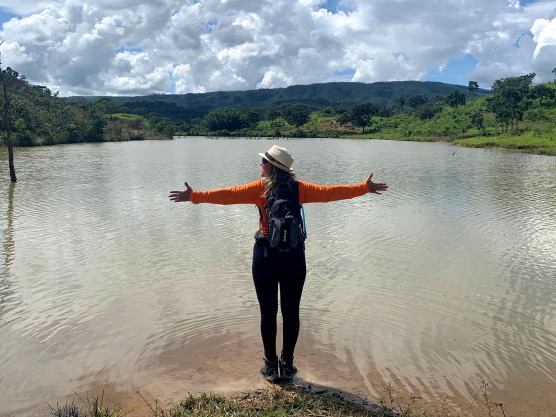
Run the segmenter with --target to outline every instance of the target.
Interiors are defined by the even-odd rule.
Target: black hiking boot
[[[266,380],[272,383],[276,383],[279,379],[278,368],[278,357],[273,361],[268,360],[265,355],[263,358],[264,361],[263,366],[260,370],[260,372]]]
[[[296,374],[298,369],[293,365],[293,357],[288,360],[284,360],[282,354],[279,361],[280,376],[281,382],[291,382]]]

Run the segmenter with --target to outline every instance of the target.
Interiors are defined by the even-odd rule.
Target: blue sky
[[[431,68],[423,78],[423,81],[435,81],[453,84],[467,85],[469,80],[473,80],[472,75],[479,61],[472,54],[467,54],[460,57],[448,60],[447,64],[441,68],[437,67]],[[488,88],[491,86],[481,86],[484,88]]]
[[[18,16],[14,14],[5,9],[0,7],[0,24],[4,25],[3,24],[3,23],[15,17],[17,17]]]
[[[285,87],[289,85],[336,81],[371,82],[401,80],[437,81],[465,85],[472,79],[488,89],[494,80],[513,75],[535,72],[537,83],[553,79],[551,71],[556,65],[556,4],[553,0],[445,0],[441,2],[406,0],[257,0],[232,1],[185,0],[177,3],[173,0],[133,1],[133,7],[126,6],[127,1],[85,0],[78,3],[72,0],[0,0],[0,31],[2,63],[25,75],[30,82],[47,86],[61,95],[138,95],[154,93],[179,93]]]

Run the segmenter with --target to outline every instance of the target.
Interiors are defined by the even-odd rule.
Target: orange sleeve
[[[261,196],[264,191],[264,186],[261,180],[255,180],[255,181],[242,185],[203,191],[192,191],[190,196],[189,201],[195,204],[202,203],[207,203],[224,205],[237,204],[256,204],[260,202],[262,198]]]
[[[299,181],[299,204],[318,202],[327,202],[355,198],[368,193],[368,188],[366,182],[350,185],[338,185],[328,186],[315,184],[303,181]]]

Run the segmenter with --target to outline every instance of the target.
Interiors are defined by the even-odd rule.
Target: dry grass
[[[478,407],[472,413],[456,412],[446,403],[430,404],[419,397],[403,400],[398,399],[393,386],[386,386],[380,404],[371,403],[362,398],[323,387],[305,386],[291,384],[283,385],[271,385],[265,389],[260,389],[227,396],[205,393],[197,395],[190,394],[179,403],[160,407],[159,401],[150,402],[138,391],[139,396],[148,407],[144,417],[301,417],[470,417],[507,417],[503,404],[494,401],[489,397],[489,385],[483,380],[477,389],[476,398]],[[102,397],[92,400],[79,398],[80,407],[74,402],[50,409],[53,417],[124,417],[129,413],[119,407],[108,407],[103,404],[104,392]]]

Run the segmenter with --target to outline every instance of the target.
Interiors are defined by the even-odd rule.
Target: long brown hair
[[[262,197],[268,197],[276,187],[282,184],[286,183],[290,186],[295,180],[295,173],[287,172],[274,166],[273,164],[267,163],[268,166],[267,171],[267,175],[263,179],[263,183],[265,187],[265,190]]]

